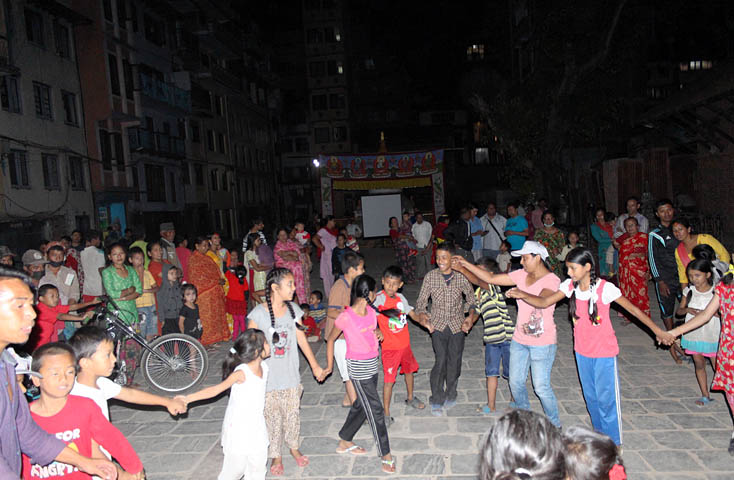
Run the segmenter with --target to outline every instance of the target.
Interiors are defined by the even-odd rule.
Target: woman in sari
[[[545,246],[549,254],[547,260],[552,272],[560,278],[564,278],[564,264],[558,258],[565,244],[565,237],[562,231],[555,227],[555,221],[554,214],[547,210],[542,215],[542,219],[543,227],[535,230],[534,240]]]
[[[328,298],[332,286],[334,282],[334,276],[332,272],[332,253],[333,249],[336,245],[336,240],[338,233],[335,227],[334,217],[330,215],[325,218],[325,224],[312,238],[313,243],[317,246],[320,257],[320,276],[323,282],[325,298]]]
[[[229,287],[225,272],[229,265],[230,257],[229,252],[221,246],[221,238],[218,233],[214,233],[209,236],[210,243],[207,254],[216,264],[219,271],[224,282],[223,287],[225,295],[228,293]],[[233,318],[231,314],[226,314],[226,319],[230,335],[233,331]]]
[[[415,259],[415,253],[411,254],[412,252],[416,252],[416,245],[412,233],[412,226],[410,222],[410,215],[404,212],[402,224],[398,225],[398,220],[394,217],[390,217],[390,235],[393,242],[397,262],[403,271],[403,281],[409,284],[415,281],[416,268]]]
[[[310,248],[309,244],[301,245],[297,238],[298,230],[294,227],[289,234],[289,240],[290,240],[299,244],[299,260],[302,266],[304,282],[304,290],[306,293],[308,299],[311,291],[310,284],[310,275],[312,267],[312,263],[310,257]]]
[[[613,276],[616,269],[615,266],[616,254],[612,245],[613,239],[613,234],[614,222],[608,220],[605,210],[600,208],[596,210],[595,216],[596,222],[590,228],[592,236],[598,244],[599,268],[601,277],[609,277]]]
[[[619,286],[623,296],[650,317],[650,308],[648,291],[649,267],[647,258],[648,240],[648,235],[638,230],[639,226],[635,217],[628,217],[623,224],[627,233],[616,239],[619,246]]]
[[[204,346],[230,339],[230,334],[226,319],[226,312],[225,293],[223,288],[224,282],[220,270],[215,262],[207,253],[210,249],[210,241],[205,237],[200,236],[195,239],[195,249],[189,260],[189,281],[197,287],[198,293],[197,302],[199,309],[203,330],[201,342]]]
[[[303,266],[301,262],[300,255],[301,248],[299,243],[289,239],[289,229],[283,228],[277,229],[277,238],[274,250],[276,267],[286,268],[293,273],[296,290],[297,304],[307,303],[309,294],[305,289]]]

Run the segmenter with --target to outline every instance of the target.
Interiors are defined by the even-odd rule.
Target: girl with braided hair
[[[388,435],[383,406],[377,388],[379,364],[379,342],[382,336],[378,329],[377,317],[378,309],[374,304],[376,281],[368,275],[362,274],[352,282],[350,303],[337,318],[327,340],[327,374],[332,371],[334,360],[334,344],[343,331],[346,342],[346,359],[349,378],[352,382],[358,397],[351,406],[344,424],[339,433],[340,440],[336,452],[342,454],[363,455],[367,453],[365,449],[353,443],[353,439],[365,420],[369,422],[381,461],[382,470],[387,473],[395,473],[395,463],[390,451]],[[397,308],[379,312],[389,317],[397,316],[401,314]]]
[[[278,476],[284,473],[280,446],[285,442],[296,462],[301,467],[308,465],[309,459],[299,451],[300,419],[300,399],[303,389],[300,379],[298,347],[303,352],[317,380],[322,382],[325,377],[324,370],[319,366],[308,342],[301,322],[303,313],[299,306],[292,301],[295,290],[294,277],[290,270],[283,268],[275,268],[268,273],[265,288],[265,303],[255,307],[248,315],[248,328],[256,328],[263,331],[270,345],[271,355],[265,362],[268,366],[270,371],[267,381],[264,413],[269,437],[268,457],[272,459],[270,470],[271,475]]]
[[[578,247],[569,252],[566,258],[566,267],[569,278],[561,284],[557,292],[543,296],[532,295],[516,287],[507,292],[508,297],[519,299],[538,308],[545,308],[569,297],[569,312],[574,325],[574,348],[578,372],[585,400],[594,429],[609,436],[619,446],[622,442],[620,393],[617,367],[618,343],[610,317],[610,304],[614,302],[638,319],[654,333],[658,339],[671,339],[671,335],[661,329],[641,310],[621,294],[620,290],[613,284],[596,276],[593,254],[588,248]]]

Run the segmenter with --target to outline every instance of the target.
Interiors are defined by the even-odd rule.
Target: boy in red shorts
[[[413,395],[414,373],[418,371],[419,366],[412,352],[407,321],[407,317],[423,326],[430,332],[434,330],[427,315],[417,315],[404,296],[397,291],[403,286],[403,270],[397,266],[388,266],[384,272],[382,278],[383,290],[377,293],[374,304],[381,311],[392,309],[399,309],[402,313],[399,318],[389,318],[382,314],[378,315],[378,326],[383,335],[382,344],[382,358],[384,377],[383,397],[386,425],[390,426],[394,422],[394,418],[390,416],[390,405],[393,388],[399,369],[405,378],[407,394],[406,404],[417,409],[425,409],[425,404]]]

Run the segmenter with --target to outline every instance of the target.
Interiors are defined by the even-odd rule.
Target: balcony
[[[191,97],[190,92],[169,84],[157,80],[147,75],[140,73],[140,89],[143,95],[172,107],[182,110],[188,113],[191,112]]]
[[[129,143],[131,152],[146,152],[162,156],[177,158],[185,158],[185,143],[183,139],[161,132],[152,132],[146,129],[135,127],[133,128],[128,128]]]

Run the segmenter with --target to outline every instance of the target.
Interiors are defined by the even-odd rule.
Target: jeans
[[[358,397],[350,409],[347,418],[339,433],[339,438],[348,442],[352,441],[357,432],[367,419],[377,446],[379,456],[384,456],[390,453],[389,439],[385,419],[381,396],[377,389],[378,374],[376,372],[371,378],[362,380],[351,379]]]
[[[461,331],[453,335],[448,326],[442,331],[435,330],[431,335],[432,344],[435,355],[435,363],[430,373],[431,396],[429,400],[431,405],[442,405],[447,401],[456,401],[458,380],[461,373],[461,365],[465,339],[465,334]]]
[[[560,427],[559,412],[556,398],[551,385],[550,376],[556,353],[557,345],[532,346],[521,344],[512,339],[510,350],[510,368],[509,385],[517,408],[529,410],[530,406],[526,384],[529,369],[530,370],[534,390],[542,405],[545,414],[554,425]]]
[[[497,257],[500,252],[499,250],[487,249],[482,249],[482,256],[484,257],[488,257],[492,260],[496,261]]]

